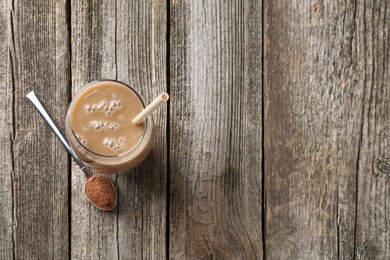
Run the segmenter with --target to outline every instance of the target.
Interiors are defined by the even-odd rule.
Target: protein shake
[[[72,148],[78,156],[90,166],[101,172],[112,173],[119,173],[135,167],[141,163],[146,157],[150,151],[153,143],[154,131],[153,119],[150,115],[141,123],[137,125],[132,123],[132,119],[140,113],[145,107],[143,100],[132,88],[120,82],[109,80],[104,80],[91,83],[84,87],[76,96],[69,107],[66,122],[66,128],[67,136]]]

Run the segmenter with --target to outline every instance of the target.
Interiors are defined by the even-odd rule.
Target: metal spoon
[[[84,187],[84,194],[90,203],[99,209],[108,211],[114,209],[117,203],[117,199],[115,187],[110,179],[104,175],[96,174],[91,173],[78,156],[74,152],[67,141],[61,133],[38,99],[33,90],[25,96],[30,100],[41,115],[46,121],[69,153],[80,167],[85,174],[87,178],[87,180],[94,175],[98,175],[101,179],[103,177],[107,179],[111,185],[115,195],[115,202],[112,208],[103,208],[96,204],[89,198],[85,192],[85,184]]]

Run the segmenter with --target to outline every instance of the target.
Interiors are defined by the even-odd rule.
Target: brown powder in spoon
[[[85,191],[86,195],[92,203],[101,208],[105,210],[111,210],[115,206],[116,200],[116,196],[115,191],[111,183],[104,175],[95,174],[88,178],[85,184]]]

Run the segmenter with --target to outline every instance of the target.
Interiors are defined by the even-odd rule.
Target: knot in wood
[[[382,173],[385,174],[389,174],[390,172],[390,164],[386,162],[379,162],[377,165],[378,170]]]

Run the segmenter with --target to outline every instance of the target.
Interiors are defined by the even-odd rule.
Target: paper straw
[[[168,93],[164,92],[163,92],[152,102],[139,113],[132,121],[132,123],[137,125],[141,123],[144,119],[156,110],[162,103],[166,102],[169,98],[169,97]]]

